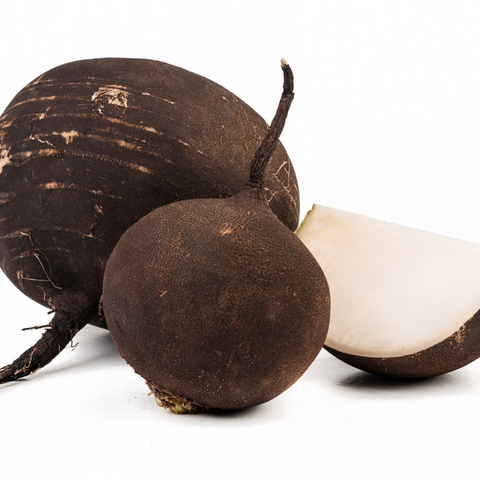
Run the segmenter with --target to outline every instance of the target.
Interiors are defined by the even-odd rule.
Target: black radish
[[[157,207],[176,201],[193,198],[227,197],[239,192],[242,178],[247,175],[251,157],[268,128],[264,120],[244,102],[216,83],[181,68],[157,61],[120,58],[105,58],[77,61],[54,68],[35,79],[18,93],[0,117],[0,255],[1,267],[9,279],[28,297],[52,310],[53,316],[40,340],[12,363],[0,370],[0,383],[16,380],[34,372],[52,360],[87,323],[107,326],[99,311],[104,269],[110,253],[120,237],[133,223]],[[298,222],[299,200],[295,173],[285,150],[279,145],[266,172],[264,192],[273,211],[288,228],[294,230]]]
[[[264,195],[263,180],[266,166],[277,145],[293,96],[293,75],[289,66],[283,61],[284,89],[277,112],[265,137],[253,157],[250,173],[243,182],[244,188],[237,194],[227,199],[197,199],[180,201],[154,210],[130,227],[116,245],[106,267],[103,292],[104,311],[108,327],[120,354],[133,369],[146,380],[158,403],[176,413],[193,412],[208,408],[221,409],[241,409],[267,402],[282,393],[299,379],[321,350],[327,333],[330,308],[329,288],[321,267],[303,244],[272,212]]]

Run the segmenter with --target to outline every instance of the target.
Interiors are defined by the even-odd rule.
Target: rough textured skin
[[[210,80],[166,63],[136,59],[92,59],[65,64],[43,74],[20,91],[0,117],[0,265],[10,280],[29,297],[46,306],[68,312],[78,307],[69,305],[81,297],[91,304],[90,323],[106,325],[97,315],[104,269],[108,256],[123,232],[137,220],[157,207],[177,200],[202,197],[229,197],[242,188],[255,150],[265,134],[268,125],[252,109],[234,95]],[[297,226],[299,208],[298,189],[293,168],[283,147],[279,146],[268,167],[265,179],[266,195],[274,212],[291,230]]]
[[[229,199],[195,200],[180,202],[159,208],[139,221],[125,233],[113,251],[106,268],[103,297],[105,316],[113,339],[122,357],[146,380],[161,389],[211,408],[236,409],[257,405],[276,397],[294,383],[304,372],[321,350],[327,333],[330,309],[329,289],[322,270],[312,255],[295,235],[272,215],[267,206],[260,201],[256,206],[250,197],[255,189],[246,189],[243,193]]]
[[[390,358],[372,358],[347,354],[331,348],[325,345],[325,349],[341,360],[350,365],[370,373],[391,377],[415,379],[426,378],[450,372],[465,366],[478,358],[478,347],[480,343],[480,310],[459,329],[445,340],[429,348],[415,354]]]

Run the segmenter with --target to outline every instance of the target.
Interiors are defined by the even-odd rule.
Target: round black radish
[[[193,198],[228,197],[238,192],[248,172],[251,158],[268,128],[264,120],[244,102],[216,83],[181,68],[157,61],[119,58],[105,58],[78,61],[59,66],[38,77],[17,94],[0,118],[0,255],[1,267],[10,280],[27,296],[54,311],[55,315],[37,344],[0,371],[0,384],[31,374],[52,360],[86,323],[107,326],[99,313],[104,268],[110,253],[122,234],[135,222],[157,207],[176,201]],[[274,213],[290,229],[294,230],[298,222],[299,206],[298,189],[294,170],[283,147],[279,145],[266,172],[264,192]]]
[[[293,75],[289,66],[283,62],[284,92],[270,129],[253,158],[248,182],[242,191],[228,199],[199,199],[182,201],[158,208],[130,227],[113,250],[105,271],[103,294],[104,311],[109,330],[121,355],[134,370],[145,379],[159,404],[177,413],[192,412],[208,408],[223,409],[241,409],[267,402],[282,393],[301,377],[323,346],[329,323],[330,299],[327,281],[317,261],[303,244],[272,212],[265,198],[262,182],[265,167],[278,142],[293,96]]]

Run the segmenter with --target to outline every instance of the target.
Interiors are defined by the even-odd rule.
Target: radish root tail
[[[95,308],[93,311],[85,310],[78,314],[73,315],[61,310],[56,310],[52,321],[47,325],[42,327],[46,329],[42,336],[35,345],[27,350],[22,354],[13,362],[0,369],[0,384],[15,381],[34,373],[52,361],[68,344],[72,342],[73,337],[85,326],[95,313]]]

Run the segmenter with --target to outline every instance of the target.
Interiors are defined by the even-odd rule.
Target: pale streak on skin
[[[10,196],[8,193],[2,194],[0,192],[0,205],[3,205],[16,198],[16,195],[14,195]]]
[[[42,120],[46,117],[48,112],[51,108],[52,107],[48,107],[45,111],[38,115],[38,119],[41,120]]]
[[[278,193],[266,187],[264,187],[264,191],[267,192],[271,195],[270,198],[266,198],[267,204],[270,204],[273,199],[276,199]],[[266,194],[265,196],[267,196]]]
[[[10,148],[6,149],[7,148],[1,148],[0,153],[0,174],[2,173],[4,166],[5,166],[11,163],[11,158],[9,155]]]
[[[37,79],[27,86],[34,86],[41,82],[43,77],[44,77],[45,73],[41,75],[37,78]]]
[[[231,234],[233,232],[233,228],[228,225],[226,225],[219,233],[223,236],[229,234]]]
[[[14,109],[22,105],[24,105],[31,102],[42,101],[50,101],[55,100],[60,97],[56,96],[49,96],[47,97],[33,98],[24,100],[20,102],[16,103],[8,108],[4,111],[2,116],[4,116],[9,112]],[[67,98],[71,98],[73,97],[69,97]]]
[[[84,238],[88,238],[99,241],[99,242],[106,243],[106,241],[98,237],[93,236],[91,233],[85,233],[83,232],[70,229],[62,228],[58,227],[54,227],[54,230],[57,231],[71,233],[79,235],[83,237]]]
[[[54,145],[50,142],[46,140],[42,140],[38,137],[40,136],[35,136],[35,137],[31,135],[29,138],[29,140],[35,140],[41,143],[49,145],[52,147],[54,147]]]
[[[18,232],[11,232],[11,233],[0,236],[0,240],[12,238],[16,238],[20,236],[20,233]]]
[[[279,175],[278,174],[283,167],[289,163],[286,161],[284,161],[279,167],[277,171],[276,170],[275,175]],[[288,169],[287,172],[288,173],[289,173]]]
[[[115,143],[119,146],[126,148],[133,151],[135,150],[140,151],[146,151],[141,146],[134,144],[136,143],[126,142],[125,140],[113,138],[106,138],[99,135],[87,135],[84,137],[105,142],[106,143],[111,142]],[[144,171],[144,173],[153,173],[152,171],[145,167],[135,164],[129,164],[133,166],[137,166],[139,170]],[[172,163],[170,160],[166,159],[167,163]]]
[[[74,138],[79,136],[79,134],[77,131],[73,130],[69,131],[60,132],[52,132],[53,135],[58,135],[63,137],[67,145],[72,142]]]
[[[55,136],[61,136],[65,141],[67,145],[72,142],[74,138],[79,136],[78,132],[74,130],[69,131],[59,132],[56,131],[50,132],[47,134],[43,134],[31,135],[28,140],[35,140],[41,143],[47,144],[55,148],[55,145],[50,142],[46,140],[42,140],[41,137],[44,137],[52,135]]]
[[[129,162],[125,162],[113,157],[108,157],[108,158],[101,156],[96,156],[93,158],[101,160],[106,160],[116,164],[136,170],[137,170],[143,173],[152,175],[155,172],[150,169],[141,165],[136,164]],[[171,161],[165,158],[163,159],[169,163],[173,163]],[[115,197],[113,198],[117,198],[119,197]]]
[[[140,146],[133,143],[130,143],[120,139],[110,138],[106,138],[99,135],[86,135],[85,138],[91,138],[97,140],[104,141],[105,143],[112,142],[122,147],[128,148],[130,150],[144,151],[148,153],[156,156],[161,158],[168,163],[173,164],[173,162],[167,158],[159,155],[154,152],[147,150]],[[194,150],[194,147],[187,143],[177,138],[173,137],[168,137],[168,138],[186,146]],[[157,134],[161,136],[166,136],[161,132],[157,131],[151,127],[144,127],[144,129],[150,132]],[[138,166],[141,171],[144,171],[144,173],[155,173],[145,167]],[[203,156],[208,155],[197,149],[196,151]],[[130,164],[135,166],[137,164]]]
[[[161,100],[165,102],[173,105],[177,103],[170,100],[163,98],[155,96],[147,92],[145,92],[141,95],[148,96]]]
[[[29,234],[23,231],[16,230],[16,231],[0,236],[0,239],[15,238],[17,238],[21,236],[25,236],[25,235],[30,237],[30,242],[31,240],[31,238]],[[33,243],[32,244],[33,246]]]
[[[112,163],[120,165],[120,166],[130,168],[141,172],[147,174],[152,175],[156,173],[154,171],[142,165],[137,164],[130,162],[126,162],[121,160],[117,158],[104,155],[95,155],[92,157],[96,160],[106,161]],[[168,163],[172,163],[170,160],[164,157],[159,157]],[[117,145],[127,148],[126,146],[121,144],[121,139]],[[139,147],[138,148],[139,151],[146,151]],[[100,137],[98,137],[99,140],[105,140]],[[119,198],[117,197],[111,197],[114,198]],[[155,155],[158,157],[160,155]]]
[[[92,233],[92,230],[101,222],[101,218],[104,214],[103,209],[102,207],[96,204],[95,207],[95,216],[94,220],[92,224],[89,228],[89,235],[93,234]]]
[[[64,189],[68,189],[85,191],[92,194],[101,196],[105,195],[111,198],[120,199],[122,198],[114,195],[107,194],[99,190],[87,189],[74,184],[68,184],[60,182],[53,181],[46,183],[37,185],[37,188],[47,190]]]

